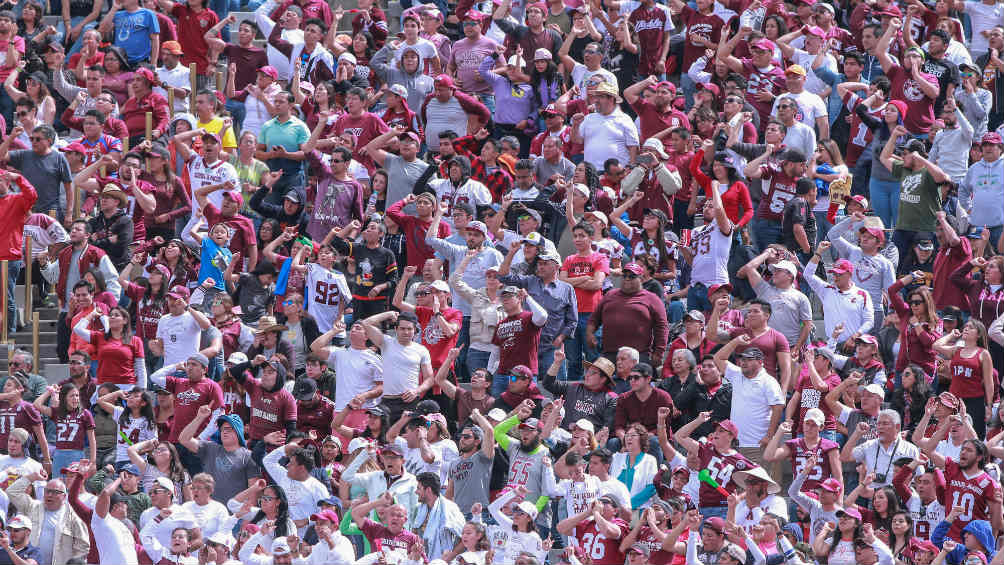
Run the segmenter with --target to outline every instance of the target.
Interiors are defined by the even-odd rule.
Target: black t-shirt
[[[263,287],[257,275],[249,273],[241,273],[239,280],[238,287],[237,304],[242,308],[241,320],[247,324],[256,324],[258,319],[265,314],[268,305],[273,295],[270,288]]]
[[[955,86],[960,84],[960,74],[957,65],[946,59],[936,59],[926,52],[926,57],[921,70],[936,77],[939,83],[939,94],[935,102],[935,113],[939,115],[946,98],[950,84],[953,91]]]
[[[782,221],[782,233],[784,245],[793,252],[803,252],[795,237],[793,227],[798,224],[803,225],[811,249],[815,247],[816,233],[816,223],[810,207],[804,197],[797,196],[787,202],[783,210]]]

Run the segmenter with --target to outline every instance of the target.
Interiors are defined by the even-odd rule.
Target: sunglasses
[[[583,51],[583,54],[590,55],[595,55],[600,53],[598,50],[590,49]]]
[[[626,279],[630,280],[640,278],[640,276],[634,273],[628,272],[627,272],[623,274],[623,278]]]
[[[461,434],[460,437],[462,439],[473,439],[476,437],[472,434]]]
[[[472,21],[468,20],[463,22],[463,26],[468,26],[472,27],[480,25],[480,23],[476,21]]]
[[[513,383],[517,382],[520,380],[529,380],[529,377],[522,376],[518,375],[511,375],[510,378],[510,382]]]
[[[974,76],[975,76],[975,74],[971,72],[962,72],[960,74],[962,78],[970,78]]]
[[[71,365],[82,365],[86,364],[82,361],[76,360],[70,360],[68,364]]]
[[[778,105],[778,109],[791,109],[795,108],[795,106],[790,104],[780,104],[782,105]]]
[[[289,306],[294,304],[295,302],[292,300],[287,300],[283,301],[283,303],[284,306]]]
[[[730,97],[725,100],[726,103],[730,103],[741,104],[743,100],[734,97]]]
[[[332,159],[331,162],[333,164],[345,163],[346,161],[341,159],[335,160],[337,159]]]
[[[924,303],[924,301],[920,300],[912,300],[908,303],[911,305],[923,305]]]
[[[639,374],[632,374],[628,376],[628,379],[632,381],[646,378],[646,376]]]

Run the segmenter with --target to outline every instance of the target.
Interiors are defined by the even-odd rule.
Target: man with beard
[[[541,404],[527,399],[516,407],[515,414],[497,425],[494,430],[494,438],[507,454],[510,464],[507,484],[507,488],[514,489],[522,485],[528,490],[525,500],[534,504],[539,511],[536,521],[538,532],[546,534],[550,531],[551,513],[547,498],[544,494],[545,479],[553,481],[548,448],[541,443],[540,423],[536,417],[531,417],[532,411]],[[508,435],[509,430],[518,424],[520,440],[517,444]]]
[[[928,465],[929,460],[926,456],[922,455],[901,466],[891,482],[905,509],[913,520],[913,535],[923,540],[928,540],[935,526],[945,519],[946,510],[938,491],[943,491],[936,474],[936,468],[932,465]],[[917,468],[921,468],[921,474],[916,474]]]
[[[471,519],[470,509],[474,503],[489,499],[489,488],[494,458],[494,442],[491,438],[494,432],[492,425],[476,408],[471,414],[471,419],[478,425],[469,425],[462,429],[459,438],[458,446],[460,457],[451,462],[447,471],[448,482],[445,496],[455,502],[465,514],[465,518]]]
[[[735,472],[732,479],[742,488],[745,494],[744,498],[734,503],[735,507],[736,522],[740,527],[751,528],[759,524],[761,518],[766,514],[773,514],[788,520],[788,509],[786,501],[777,495],[781,491],[781,487],[769,476],[763,466]]]
[[[44,563],[43,557],[39,548],[30,544],[29,540],[33,526],[32,521],[26,515],[16,515],[7,525],[7,533],[0,534],[0,548],[6,551],[7,558],[12,563]]]
[[[647,139],[668,128],[674,129],[680,127],[690,129],[689,119],[684,114],[671,105],[675,97],[675,88],[673,84],[667,81],[660,82],[653,74],[645,79],[625,89],[624,97],[639,116],[641,139]],[[645,99],[640,96],[641,92],[653,87],[656,95],[650,99]]]
[[[946,503],[950,501],[953,507],[963,506],[964,510],[955,520],[947,519],[952,522],[947,536],[961,543],[964,539],[963,532],[972,521],[983,520],[990,520],[996,530],[1001,527],[1002,508],[1000,497],[1001,484],[982,469],[990,459],[987,445],[977,439],[968,439],[964,441],[957,461],[932,449],[946,438],[953,422],[959,422],[961,417],[956,415],[942,421],[931,441],[925,445],[925,453],[930,459],[932,466],[944,468],[946,487],[942,501]],[[932,534],[932,542],[938,537],[937,528]],[[941,530],[941,535],[945,537],[945,532]]]
[[[752,468],[756,465],[731,446],[740,432],[737,427],[731,420],[723,420],[716,425],[715,430],[705,442],[699,442],[691,437],[698,426],[710,420],[711,412],[701,412],[697,418],[680,428],[675,436],[677,443],[689,453],[696,453],[700,463],[697,468],[707,469],[710,476],[718,482],[720,486],[730,492],[734,492],[738,484],[733,478],[733,472]],[[701,481],[698,502],[701,515],[724,518],[727,513],[727,499],[718,491]],[[662,445],[665,456],[672,461],[678,454],[675,449],[667,449],[668,442]]]

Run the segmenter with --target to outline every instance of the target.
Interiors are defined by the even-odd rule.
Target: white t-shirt
[[[342,411],[350,400],[359,394],[371,390],[377,382],[383,382],[383,362],[381,358],[369,349],[360,350],[352,348],[332,348],[326,364],[334,369],[338,379],[334,402],[336,411]],[[377,404],[378,399],[372,399],[363,406],[367,408]]]
[[[974,58],[978,57],[989,50],[988,39],[980,33],[996,26],[1004,24],[1004,6],[996,2],[989,4],[978,1],[967,1],[964,5],[964,12],[970,16],[972,27],[972,38],[970,44],[970,50]]]
[[[193,354],[200,350],[201,328],[191,312],[185,311],[179,317],[171,314],[166,314],[159,320],[157,330],[157,338],[162,340],[164,352],[163,360],[164,366],[184,362]]]
[[[733,236],[723,234],[716,219],[710,223],[692,230],[691,241],[691,247],[694,253],[692,264],[691,281],[702,283],[709,287],[716,284],[729,283],[728,262]]]
[[[739,367],[731,363],[727,363],[724,378],[731,383],[733,392],[730,417],[739,429],[739,447],[756,447],[768,431],[772,406],[784,406],[785,397],[777,380],[762,369],[759,374],[752,378],[745,377]]]
[[[606,115],[596,112],[588,114],[579,126],[579,132],[584,140],[584,159],[599,170],[603,169],[603,163],[610,158],[615,158],[621,163],[628,163],[630,159],[629,147],[639,147],[639,132],[637,127],[631,119],[619,109],[615,109],[611,114]]]
[[[13,458],[8,455],[0,455],[0,469],[13,469],[13,472],[8,472],[7,484],[11,484],[17,479],[43,470],[41,463],[29,457],[25,457]]]
[[[600,68],[594,71],[590,71],[584,64],[576,63],[571,72],[573,83],[581,88],[579,98],[584,100],[587,95],[587,80],[594,75],[598,74],[604,77],[606,82],[612,83],[615,87],[619,85],[616,77],[613,73],[606,69]]]
[[[175,88],[182,88],[187,90],[191,88],[190,73],[190,69],[186,66],[178,63],[172,70],[162,66],[155,71],[161,85],[165,85]],[[180,96],[174,96],[174,113],[184,113],[189,111],[189,101],[188,97]],[[153,89],[154,92],[163,96],[166,101],[169,98],[166,90],[161,86],[155,86]]]
[[[318,330],[323,333],[330,330],[341,313],[343,306],[351,300],[351,293],[344,275],[338,272],[326,269],[317,263],[307,263],[306,268],[306,281],[305,286],[309,299],[307,305],[307,311],[317,322]]]
[[[395,335],[385,334],[381,351],[385,366],[396,368],[390,375],[385,375],[383,394],[387,396],[398,396],[419,386],[420,373],[422,365],[428,364],[431,368],[431,357],[426,347],[416,342],[410,342],[407,346],[402,346]]]
[[[135,548],[135,542],[133,536],[123,522],[109,513],[102,519],[97,512],[93,512],[91,520],[91,527],[98,550],[101,565],[138,565],[138,558]]]
[[[819,95],[825,91],[829,86],[815,75],[813,68],[813,63],[816,57],[801,49],[795,49],[793,57],[794,62],[802,67],[806,72],[806,81],[804,85],[805,91]],[[828,52],[824,57],[823,63],[821,68],[825,68],[834,73],[838,72],[837,60]]]
[[[183,503],[182,507],[194,516],[197,522],[200,526],[204,540],[225,527],[224,522],[228,519],[230,514],[225,505],[215,500],[210,499],[208,503],[204,506],[200,506],[197,502],[193,500]]]
[[[788,92],[780,95],[776,98],[772,110],[772,115],[777,115],[777,107],[780,101],[786,99],[794,100],[798,108],[798,112],[796,113],[795,120],[800,122],[811,128],[815,128],[817,118],[828,116],[828,110],[821,97],[808,90],[808,82],[806,82],[806,89],[797,94]]]
[[[441,447],[430,443],[430,450],[433,454],[434,460],[431,464],[423,459],[420,448],[412,448],[407,445],[407,440],[399,436],[395,440],[395,444],[402,448],[404,455],[404,469],[409,473],[416,476],[421,473],[426,472],[435,473],[438,475],[443,475],[443,469],[447,467],[444,463],[444,454]]]

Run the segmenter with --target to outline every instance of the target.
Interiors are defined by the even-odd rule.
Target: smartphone
[[[639,164],[650,165],[655,163],[655,157],[650,154],[646,153],[638,156],[637,160]]]

